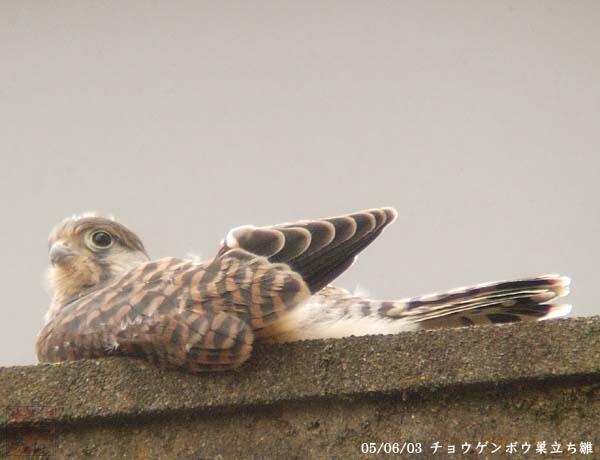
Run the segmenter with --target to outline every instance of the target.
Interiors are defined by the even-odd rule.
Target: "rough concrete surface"
[[[0,425],[3,429],[3,455],[36,454],[52,458],[119,458],[144,459],[177,458],[406,458],[546,458],[541,455],[491,453],[491,443],[502,444],[544,441],[561,442],[563,452],[547,458],[600,458],[600,317],[518,324],[416,332],[390,336],[353,337],[337,340],[311,341],[257,347],[250,362],[237,371],[217,374],[193,375],[159,369],[139,360],[118,358],[0,369]],[[410,455],[362,454],[360,445],[365,442],[421,443],[422,452]],[[593,442],[593,455],[567,454],[567,443]],[[448,454],[448,444],[459,446],[466,441],[474,445],[467,454]],[[489,441],[490,448],[478,455],[473,448],[478,441]],[[434,455],[430,446],[437,441],[445,448]]]

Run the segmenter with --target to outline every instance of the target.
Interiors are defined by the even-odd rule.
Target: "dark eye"
[[[104,231],[98,231],[93,233],[91,239],[94,245],[99,248],[107,248],[112,245],[113,240],[112,236],[108,233]]]

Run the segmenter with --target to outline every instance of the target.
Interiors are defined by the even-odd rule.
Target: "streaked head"
[[[77,294],[101,285],[109,279],[117,277],[148,260],[144,247],[140,239],[128,228],[112,219],[95,215],[88,214],[69,218],[60,223],[51,233],[48,240],[50,261],[49,274],[50,286],[53,292],[53,306],[60,305]]]

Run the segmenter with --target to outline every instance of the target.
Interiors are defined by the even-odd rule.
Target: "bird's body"
[[[328,284],[351,265],[357,254],[380,234],[396,217],[394,209],[381,208],[339,217],[259,228],[247,226],[231,230],[214,259],[203,262],[171,257],[151,262],[138,236],[114,220],[93,216],[74,217],[63,222],[50,236],[50,278],[53,291],[53,301],[36,343],[39,361],[53,362],[114,355],[143,357],[164,366],[181,368],[193,372],[233,369],[247,360],[256,341],[276,342],[355,335],[386,334],[418,329],[544,319],[568,313],[568,306],[551,305],[546,302],[568,293],[568,279],[554,275],[485,284],[422,297],[387,301],[373,300],[352,294]]]

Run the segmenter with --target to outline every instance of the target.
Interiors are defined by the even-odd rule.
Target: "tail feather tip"
[[[542,317],[538,320],[546,320],[558,318],[566,316],[570,313],[572,309],[572,305],[568,304],[558,304],[556,305],[552,305],[549,309],[547,313]]]

